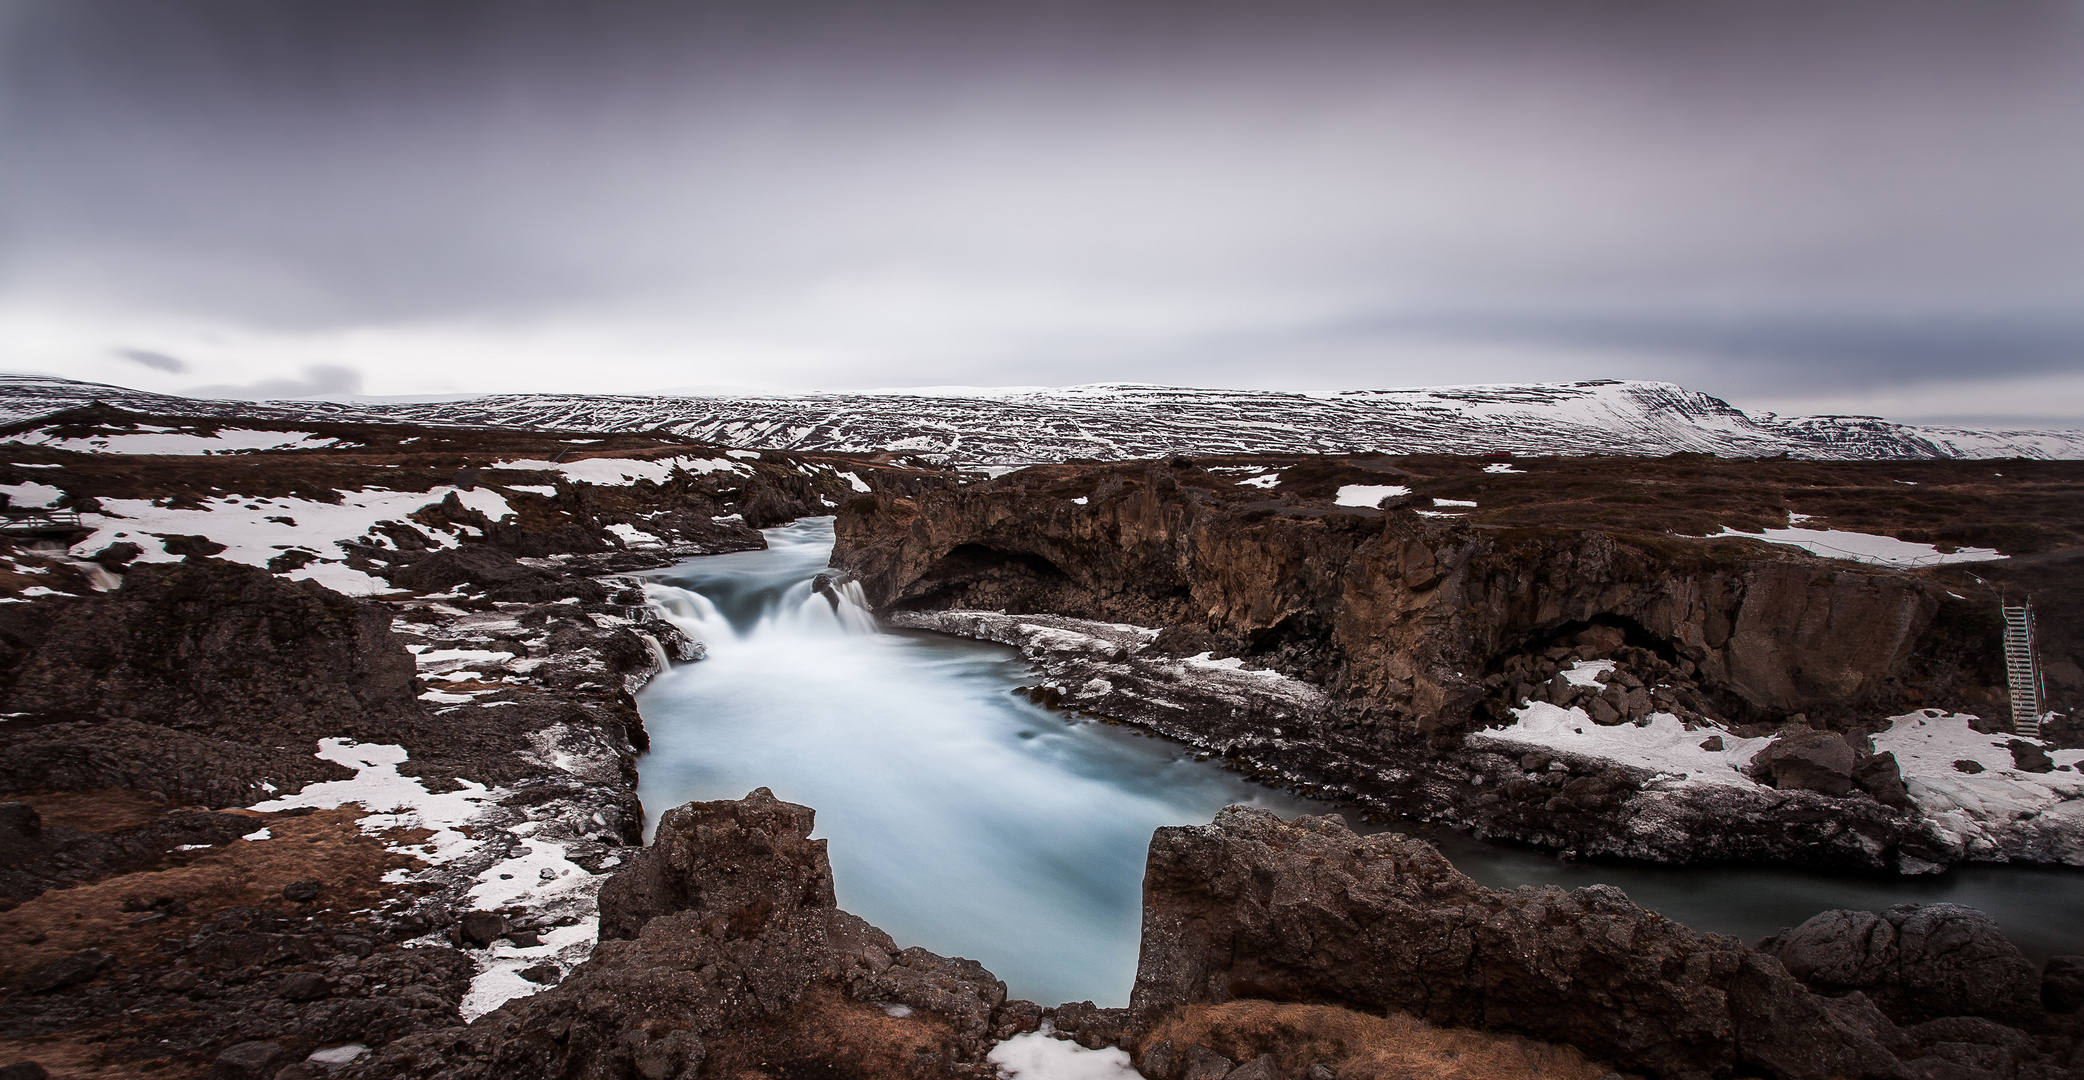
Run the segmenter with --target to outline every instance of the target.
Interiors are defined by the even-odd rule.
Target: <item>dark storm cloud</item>
[[[303,369],[301,377],[264,379],[250,384],[221,384],[194,387],[184,391],[193,396],[207,398],[261,399],[291,399],[359,395],[363,388],[362,374],[351,368],[338,365],[313,365]]]
[[[117,356],[151,369],[171,373],[181,373],[187,371],[187,365],[176,357],[160,352],[150,350],[131,348],[120,348],[113,351]]]
[[[649,327],[826,359],[781,378],[848,383],[1252,380],[1359,384],[1496,377],[1504,368],[1435,371],[1366,361],[1417,340],[1556,354],[1512,376],[1659,375],[1727,391],[1790,381],[1828,387],[2084,367],[2084,212],[2084,3],[1712,1],[1708,2],[631,4],[214,2],[145,5],[56,0],[0,10],[0,297],[171,312],[272,334],[319,334],[450,321]],[[502,389],[516,367],[461,370],[469,388]],[[729,380],[739,372],[679,370],[648,385]]]

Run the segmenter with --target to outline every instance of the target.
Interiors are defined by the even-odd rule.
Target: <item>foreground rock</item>
[[[513,1080],[594,1076],[681,1077],[990,1077],[996,1072],[981,1060],[997,1036],[1010,1033],[998,1019],[1040,1019],[1026,1002],[1006,1002],[1004,985],[975,963],[897,947],[888,936],[835,906],[824,841],[809,839],[814,813],[758,789],[742,800],[687,804],[662,816],[656,842],[602,891],[602,942],[591,957],[555,989],[509,1003],[462,1030],[400,1040],[386,1049],[370,1075]]]
[[[1341,1005],[1369,1012],[1401,1011],[1437,1024],[1498,1029],[1567,1043],[1622,1068],[1655,1076],[1702,1077],[1758,1072],[1791,1080],[1930,1076],[2057,1077],[2078,1068],[2076,1020],[2035,1014],[2033,1032],[1959,1016],[1903,1029],[1862,992],[1833,997],[1811,991],[1772,956],[1725,937],[1702,935],[1634,905],[1613,888],[1486,890],[1459,874],[1429,845],[1395,836],[1358,837],[1332,817],[1285,823],[1265,811],[1231,806],[1209,826],[1159,829],[1146,873],[1143,942],[1131,1008],[1148,1024],[1184,1007],[1251,998]],[[2010,987],[2017,974],[2001,963],[1994,984]]]

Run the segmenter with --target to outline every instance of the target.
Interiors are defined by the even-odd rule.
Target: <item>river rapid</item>
[[[1224,804],[1248,802],[1287,816],[1340,810],[1255,784],[1186,748],[1130,729],[1044,709],[1011,692],[1033,675],[1012,648],[918,632],[880,632],[858,601],[816,593],[811,580],[829,561],[831,519],[810,519],[767,531],[768,550],[694,558],[648,576],[651,604],[708,648],[708,660],[673,667],[638,695],[653,749],[640,761],[640,795],[651,816],[689,800],[736,798],[759,786],[818,810],[816,835],[828,839],[839,904],[908,944],[978,960],[1008,983],[1011,994],[1047,1004],[1080,1000],[1125,1005],[1136,964],[1143,864],[1152,829],[1208,822]],[[1637,902],[1701,930],[1755,939],[1831,908],[1950,901],[1988,910],[2033,958],[2084,951],[2084,872],[1977,866],[1930,878],[1817,874],[1755,868],[1676,868],[1600,862],[1566,863],[1534,849],[1480,842],[1451,831],[1404,823],[1396,827],[1432,839],[1464,873],[1493,888],[1536,883],[1619,885]]]

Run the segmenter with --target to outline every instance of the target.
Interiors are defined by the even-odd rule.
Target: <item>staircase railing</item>
[[[2041,683],[2033,646],[2033,622],[2030,604],[2006,605],[2001,608],[2005,624],[2004,651],[2012,712],[2013,733],[2036,738],[2040,735]]]

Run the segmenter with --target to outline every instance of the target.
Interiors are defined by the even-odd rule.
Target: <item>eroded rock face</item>
[[[839,517],[835,563],[856,572],[877,609],[1031,611],[1205,632],[1367,706],[1374,720],[1406,734],[1470,726],[1492,660],[1564,630],[1602,619],[1631,626],[1687,666],[1738,720],[1847,716],[1888,699],[1944,594],[1936,585],[1899,574],[1699,541],[1636,542],[1584,529],[1471,530],[1403,514],[1245,502],[1232,488],[1159,464],[1031,471],[990,484],[849,502]]]
[[[1936,1030],[1928,1041],[1901,1029],[1861,993],[1835,998],[1811,992],[1772,956],[1725,937],[1699,934],[1634,905],[1612,887],[1484,889],[1456,871],[1429,845],[1392,835],[1360,837],[1330,816],[1287,823],[1262,810],[1231,806],[1209,826],[1158,829],[1146,874],[1143,944],[1131,1007],[1148,1023],[1178,1007],[1252,998],[1334,1004],[1369,1012],[1403,1011],[1438,1024],[1500,1029],[1568,1043],[1624,1069],[1656,1076],[1720,1076],[1751,1071],[1786,1078],[1900,1077],[1931,1074],[1908,1063],[1951,1035]],[[1989,1023],[2005,1040],[2033,1042],[2021,1032]],[[2060,1075],[2020,1070],[1958,1075]]]
[[[511,1001],[463,1030],[401,1040],[384,1049],[376,1074],[507,1080],[633,1076],[653,1080],[705,1076],[990,1077],[995,1071],[981,1060],[1004,1021],[1029,1003],[1007,1003],[1004,984],[974,962],[898,947],[887,935],[835,906],[824,841],[809,839],[815,814],[758,789],[742,800],[687,804],[662,816],[655,843],[601,891],[601,944],[553,990]]]
[[[1898,1022],[1911,1023],[1952,1016],[1980,1016],[2011,1024],[2031,1023],[2041,1015],[2041,974],[1982,911],[1951,904],[1896,905],[1880,913],[1843,910],[1827,911],[1761,944],[1760,949],[1777,957],[1790,973],[1816,991],[1836,995],[1860,990]]]
[[[105,597],[69,598],[62,602],[8,607],[0,616],[0,639],[11,662],[0,677],[0,702],[6,710],[47,715],[133,719],[185,731],[226,735],[294,713],[315,731],[376,741],[394,737],[421,716],[412,657],[390,630],[390,613],[309,582],[290,582],[258,568],[213,560],[137,566],[126,574],[122,588]]]
[[[0,789],[20,791],[127,787],[215,807],[242,805],[264,797],[263,778],[293,782],[345,778],[346,771],[310,756],[316,739],[345,737],[367,742],[402,742],[426,722],[411,655],[390,629],[390,613],[309,582],[290,582],[258,568],[206,559],[133,567],[118,590],[104,596],[50,598],[0,609],[0,710],[32,716],[0,733]]]

